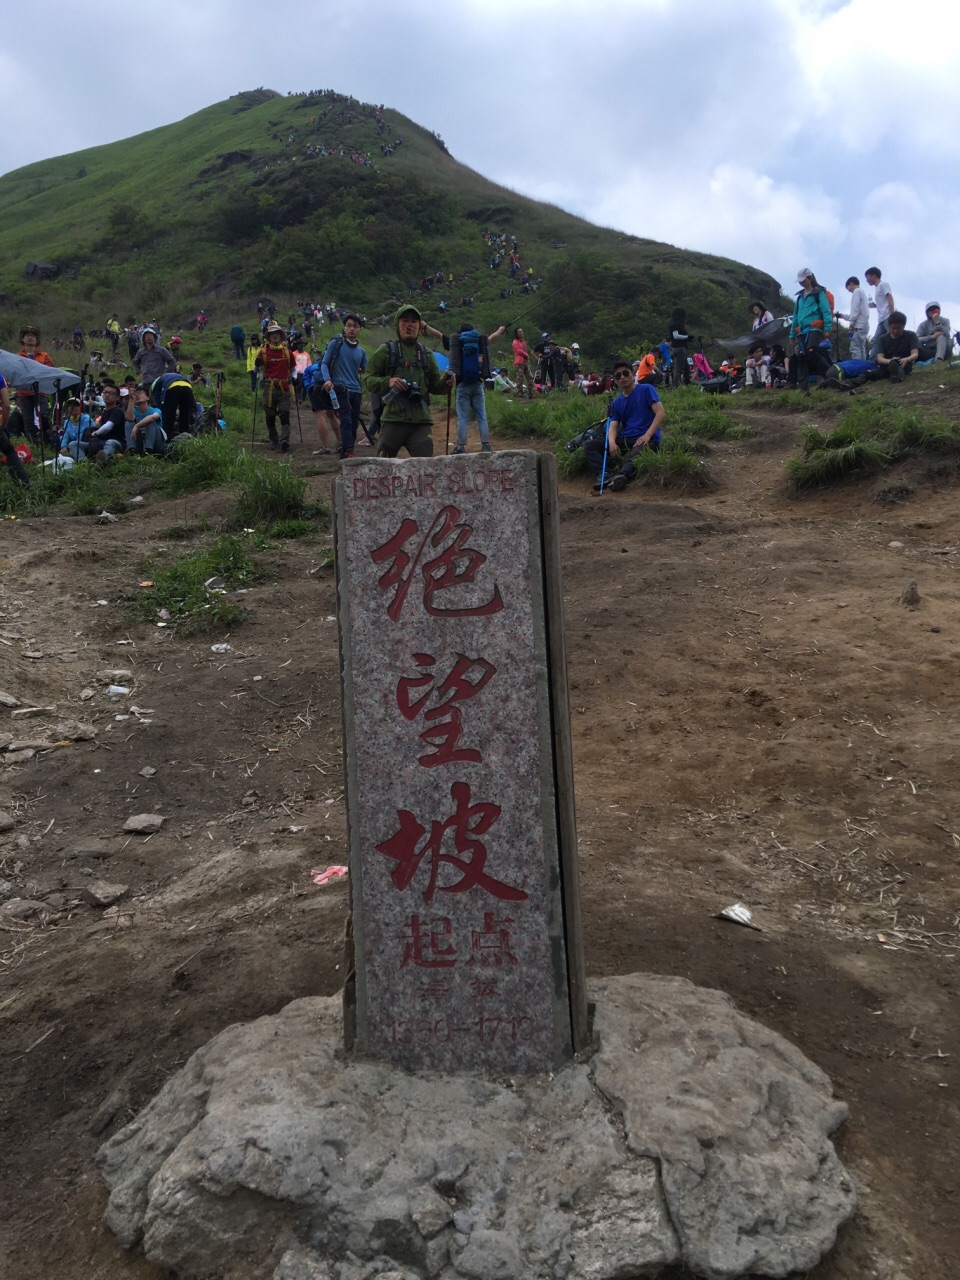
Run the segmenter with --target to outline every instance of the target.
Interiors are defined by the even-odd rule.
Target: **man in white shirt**
[[[846,288],[851,295],[850,313],[840,313],[841,317],[849,322],[850,359],[867,360],[869,318],[868,301],[865,290],[861,288],[859,279],[852,275],[846,282]]]
[[[878,346],[880,338],[888,332],[889,319],[895,308],[894,298],[888,284],[881,279],[881,269],[877,267],[872,267],[865,272],[866,281],[875,291],[874,300],[868,304],[870,308],[875,308],[877,312],[877,328],[873,336],[870,351],[870,359],[876,360]]]

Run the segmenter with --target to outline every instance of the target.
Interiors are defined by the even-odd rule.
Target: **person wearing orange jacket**
[[[35,396],[32,387],[17,388],[17,406],[22,422],[20,429],[29,439],[36,440],[38,430],[45,432],[45,439],[52,443],[50,428],[47,396],[43,395]],[[55,367],[54,362],[48,353],[40,349],[41,334],[39,329],[30,324],[20,329],[19,340],[21,345],[20,356],[50,367]],[[15,418],[12,430],[16,433],[17,428]]]

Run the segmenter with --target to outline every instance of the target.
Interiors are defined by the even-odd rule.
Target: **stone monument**
[[[585,1045],[586,1020],[580,939],[573,795],[556,524],[556,487],[552,456],[507,450],[493,454],[406,460],[372,459],[346,466],[335,484],[336,540],[356,997],[345,1002],[345,1039],[363,1053],[419,1070],[530,1073],[553,1070]]]
[[[336,536],[355,964],[349,999],[309,996],[255,1022],[227,1028],[192,1055],[142,1113],[103,1143],[96,1162],[111,1191],[104,1220],[122,1243],[187,1280],[215,1274],[276,1280],[612,1280],[687,1272],[707,1280],[789,1276],[816,1266],[856,1207],[856,1192],[829,1139],[848,1114],[823,1072],[784,1039],[740,1014],[727,997],[675,977],[637,974],[594,981],[590,1054],[578,1054],[587,1041],[552,458],[521,452],[485,456],[352,463],[335,482]]]

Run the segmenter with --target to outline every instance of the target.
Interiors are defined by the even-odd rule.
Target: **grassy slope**
[[[432,135],[388,109],[387,140],[399,133],[405,141],[393,157],[381,158],[374,120],[359,103],[353,125],[344,124],[322,103],[252,92],[220,102],[176,123],[112,144],[31,165],[0,178],[0,288],[13,297],[0,338],[9,343],[12,328],[30,317],[50,331],[98,327],[113,309],[124,318],[156,313],[169,325],[185,323],[204,296],[216,313],[218,298],[242,301],[245,316],[256,293],[271,292],[282,305],[299,294],[325,294],[370,311],[386,307],[410,277],[437,268],[458,273],[452,294],[471,293],[478,299],[472,318],[491,327],[530,301],[518,296],[502,304],[498,290],[510,284],[505,272],[490,272],[479,231],[489,227],[513,232],[526,241],[525,258],[545,280],[544,293],[566,284],[561,298],[540,307],[535,321],[571,332],[601,360],[611,347],[658,340],[672,305],[686,304],[695,333],[743,329],[747,302],[754,295],[775,300],[779,291],[770,277],[741,264],[606,230],[496,185],[453,159]],[[371,152],[376,168],[359,168],[340,158],[290,163],[291,155],[303,155],[307,141]],[[22,278],[28,260],[54,261],[64,274],[54,283],[28,285]],[[257,223],[239,235],[224,222],[226,210],[249,205]],[[250,159],[219,172],[218,156],[242,149]],[[292,124],[301,132],[293,150],[284,145]],[[321,129],[310,133],[309,117],[320,115]],[[334,216],[341,206],[350,212],[343,225]],[[431,228],[423,210],[437,213]]]

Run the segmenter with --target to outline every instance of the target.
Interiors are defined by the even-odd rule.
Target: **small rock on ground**
[[[132,816],[124,823],[123,831],[141,834],[151,834],[159,831],[165,820],[163,816],[155,814],[142,814]]]
[[[79,741],[90,741],[96,739],[97,731],[91,723],[72,720],[68,720],[57,725],[55,731],[58,738],[62,740]]]
[[[14,818],[5,812],[0,811],[0,834],[7,832],[13,829],[16,826]]]
[[[45,913],[50,910],[45,903],[37,900],[21,898],[12,898],[0,906],[0,918],[9,920],[22,921],[41,913]]]
[[[129,891],[129,886],[124,884],[116,884],[101,880],[95,880],[86,884],[81,891],[81,899],[92,905],[102,907],[109,907],[123,897]]]

